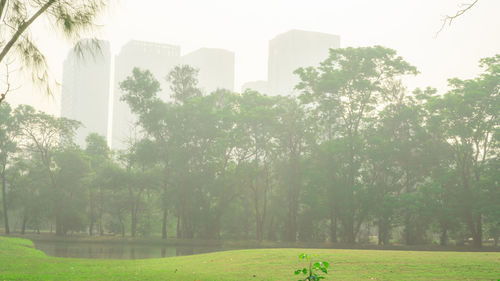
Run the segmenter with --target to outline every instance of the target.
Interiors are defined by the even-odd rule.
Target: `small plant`
[[[295,270],[295,275],[299,275],[302,274],[306,277],[303,279],[299,279],[299,281],[309,281],[325,279],[326,277],[319,275],[322,274],[327,274],[329,265],[328,262],[317,262],[313,263],[312,256],[303,253],[299,255],[299,259],[308,261],[309,263],[309,268],[305,267],[304,268]]]

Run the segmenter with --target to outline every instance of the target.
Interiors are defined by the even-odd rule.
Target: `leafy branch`
[[[435,36],[435,37],[444,29],[446,25],[450,26],[454,20],[462,15],[472,8],[479,0],[474,0],[474,2],[467,4],[461,4],[460,6],[460,10],[457,11],[455,15],[445,15],[442,21],[442,25],[440,29],[437,32]]]
[[[4,84],[5,82],[6,87],[0,94],[0,103],[5,99],[8,93],[19,88],[20,87],[18,87],[14,89],[11,88],[12,86],[9,80],[10,76],[10,73],[14,71],[9,68],[9,66],[14,62],[12,61],[7,61],[9,62],[5,62],[5,79]]]
[[[299,281],[306,281],[321,280],[327,278],[323,276],[320,275],[323,274],[328,274],[329,263],[324,261],[320,262],[314,262],[313,264],[312,256],[303,253],[299,255],[299,259],[308,261],[310,266],[295,270],[294,274],[296,275],[300,275],[301,274],[305,276],[304,279],[299,279]]]

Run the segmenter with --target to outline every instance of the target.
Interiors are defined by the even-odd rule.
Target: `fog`
[[[405,280],[425,276],[431,280],[496,279],[500,248],[500,45],[499,1],[360,1],[150,1],[52,0],[0,1],[0,125],[0,177],[2,186],[0,217],[0,279],[12,280],[31,278],[103,280],[119,278],[182,280],[320,280],[336,274],[346,280],[371,279]]]
[[[111,42],[112,54],[117,54],[123,45],[133,39],[181,46],[183,54],[205,47],[222,48],[235,52],[235,89],[239,91],[245,82],[267,79],[268,42],[278,34],[294,29],[300,29],[335,34],[341,37],[343,47],[381,45],[396,49],[400,55],[417,67],[422,74],[408,80],[410,88],[431,86],[444,90],[450,77],[470,77],[479,72],[477,64],[478,59],[496,54],[500,46],[500,38],[494,35],[500,28],[496,15],[500,7],[499,1],[489,0],[483,2],[435,37],[442,24],[442,17],[454,14],[464,1],[455,0],[437,1],[408,1],[387,0],[374,2],[361,0],[351,1],[255,1],[165,1],[147,0],[143,1],[121,0],[113,5],[99,22],[101,27],[97,37]],[[42,22],[35,24],[34,38],[48,59],[52,75],[58,82],[62,83],[62,66],[65,54],[73,47],[60,36],[52,37],[50,24]],[[9,101],[14,104],[29,104],[53,114],[59,114],[60,88],[52,98],[38,94],[24,80],[23,85]]]

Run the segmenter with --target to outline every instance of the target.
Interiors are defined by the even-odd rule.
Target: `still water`
[[[42,241],[34,241],[35,247],[49,256],[61,257],[84,258],[107,259],[135,259],[156,258],[197,254],[213,252],[222,250],[218,247],[212,247],[161,245],[143,245],[119,243],[100,243],[64,242]]]

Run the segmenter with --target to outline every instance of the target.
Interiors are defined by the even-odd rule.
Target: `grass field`
[[[292,271],[304,265],[297,257],[301,253],[317,254],[318,259],[330,262],[330,272],[325,280],[498,280],[500,276],[500,252],[441,252],[407,251],[346,250],[308,249],[266,249],[230,251],[199,255],[157,259],[135,260],[97,260],[48,257],[42,252],[33,248],[33,242],[25,239],[0,237],[0,280],[192,280],[297,280]]]

